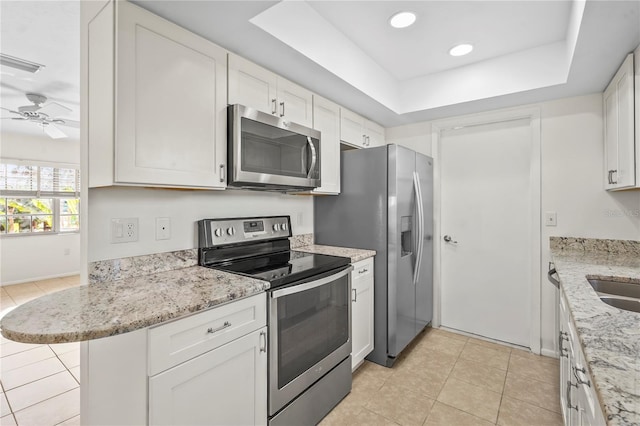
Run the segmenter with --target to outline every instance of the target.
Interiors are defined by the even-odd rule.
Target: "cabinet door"
[[[373,259],[370,258],[354,264],[354,269],[352,273],[352,370],[356,369],[364,359],[374,348],[373,344],[374,332],[373,328],[374,324],[373,312],[374,302]]]
[[[228,101],[229,104],[240,104],[270,114],[277,114],[277,75],[245,59],[233,54],[228,54],[228,82],[229,86]]]
[[[346,109],[342,108],[341,110],[340,140],[358,147],[365,147],[365,137],[363,125],[364,121],[364,118]]]
[[[312,191],[315,193],[336,194],[340,194],[340,110],[339,106],[325,99],[315,95],[313,99],[313,118],[314,124],[313,128],[321,132],[321,182],[322,186]]]
[[[365,120],[364,127],[364,132],[367,138],[367,147],[373,147],[385,145],[385,129],[381,126],[376,123],[369,120]]]
[[[118,2],[116,84],[116,181],[122,183],[145,183],[155,185],[206,187],[226,187],[224,170],[226,165],[226,51],[210,42],[187,31],[182,28],[127,2]]]
[[[633,55],[629,54],[603,94],[605,151],[605,189],[618,189],[632,187],[636,185],[635,166],[634,101],[634,82]]]
[[[149,424],[158,425],[235,425],[266,424],[267,416],[267,372],[266,327],[254,332],[157,375],[149,378]]]
[[[308,127],[312,127],[313,123],[313,115],[312,117],[313,106],[312,102],[313,98],[312,92],[285,79],[279,77],[277,81],[277,94],[278,110],[277,115],[289,121]]]

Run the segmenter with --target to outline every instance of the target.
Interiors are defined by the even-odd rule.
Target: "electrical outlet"
[[[171,227],[170,218],[165,217],[161,218],[159,216],[156,220],[156,240],[165,240],[171,238]]]
[[[116,243],[133,242],[138,241],[138,218],[118,218],[116,219],[111,219],[111,243]]]

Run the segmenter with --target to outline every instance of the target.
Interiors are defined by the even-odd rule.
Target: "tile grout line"
[[[500,417],[500,413],[505,395],[506,385],[507,378],[509,373],[511,357],[512,357],[513,351],[510,351],[507,365],[507,369],[505,373],[504,381],[503,382],[503,386],[500,399],[500,402],[498,406],[498,411],[495,424],[497,425]]]

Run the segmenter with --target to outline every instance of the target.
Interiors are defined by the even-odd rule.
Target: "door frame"
[[[531,226],[530,230],[533,244],[531,269],[530,273],[532,278],[530,291],[531,303],[531,323],[530,348],[533,353],[540,354],[541,348],[541,255],[541,144],[540,111],[538,107],[508,109],[433,121],[431,130],[432,152],[434,160],[434,241],[437,237],[438,244],[434,244],[434,312],[432,324],[438,328],[441,324],[441,240],[442,236],[441,223],[442,206],[441,201],[441,164],[439,160],[441,152],[442,132],[448,130],[526,119],[530,120],[531,136],[531,153],[530,182],[532,195]]]

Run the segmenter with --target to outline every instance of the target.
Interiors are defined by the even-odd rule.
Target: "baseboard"
[[[544,356],[558,359],[559,357],[558,353],[554,350],[542,348],[541,351],[541,355]]]
[[[1,282],[0,287],[31,282],[36,281],[40,281],[57,278],[61,278],[71,276],[80,275],[80,271],[73,271],[75,272],[70,272],[59,274],[40,277],[32,277],[27,279],[17,280],[6,282]]]

